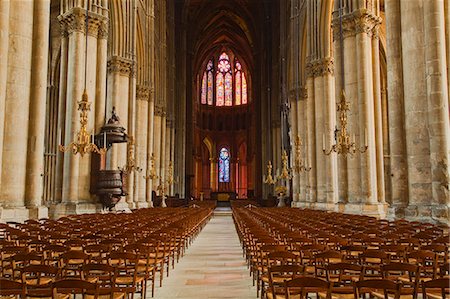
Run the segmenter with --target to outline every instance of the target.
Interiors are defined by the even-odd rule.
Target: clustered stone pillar
[[[26,207],[30,210],[29,218],[39,218],[47,216],[47,208],[41,208],[42,202],[43,182],[42,177],[44,169],[44,134],[41,133],[45,131],[45,116],[47,88],[48,50],[50,7],[50,0],[46,1],[35,1],[34,5],[32,67],[33,71],[31,76],[30,109],[29,117],[27,167],[25,202]]]
[[[152,181],[153,185],[153,189],[156,190],[162,181],[161,164],[162,164],[161,157],[162,157],[161,152],[161,135],[162,131],[161,127],[162,121],[162,117],[163,111],[161,106],[156,106],[155,108],[154,119],[154,123],[153,146],[153,151],[155,158],[155,164],[156,172],[159,177],[159,178]]]
[[[315,177],[310,180],[311,191],[316,193],[311,194],[315,199],[314,207],[324,209],[333,208],[337,200],[337,162],[335,152],[326,157],[323,152],[323,147],[328,148],[333,142],[333,133],[336,119],[334,93],[334,64],[332,58],[329,57],[325,58],[321,58],[311,61],[307,65],[307,78],[308,86],[312,89],[308,96],[307,103],[309,104],[308,115],[307,130],[315,133],[309,133],[307,142],[311,158],[310,162],[311,170],[306,175],[311,175]],[[326,143],[323,142],[324,136]]]
[[[150,93],[150,88],[146,86],[137,86],[137,91],[136,130],[136,151],[135,155],[136,165],[142,168],[142,173],[135,173],[135,183],[136,185],[135,202],[138,208],[149,206],[146,200],[146,183],[145,176],[147,172],[146,164],[147,154],[147,142],[148,134],[147,130],[148,120],[148,108]]]
[[[0,217],[4,220],[20,221],[32,217],[45,216],[45,211],[36,213],[36,209],[42,205],[41,198],[42,194],[38,194],[42,187],[43,155],[41,146],[43,142],[34,130],[28,133],[28,128],[34,124],[42,129],[45,118],[41,110],[46,98],[46,83],[41,81],[47,78],[47,64],[48,40],[45,39],[48,34],[49,9],[45,7],[45,1],[1,1],[0,6],[1,19],[0,24],[0,123],[1,130],[0,153],[0,177],[1,181],[0,202],[3,208]],[[27,165],[31,166],[32,173],[27,173]],[[33,41],[43,47],[33,46]],[[44,77],[40,79],[36,73]],[[27,189],[27,181],[31,184]],[[36,116],[32,113],[42,113]]]
[[[150,94],[148,106],[147,117],[147,156],[146,179],[146,200],[149,206],[153,208],[152,190],[153,192],[153,182],[151,178],[149,178],[151,167],[152,167],[151,162],[151,158],[154,153],[153,145],[154,143],[154,93],[153,89],[150,89]],[[155,165],[152,166],[155,167]]]
[[[367,141],[367,150],[363,153],[358,152],[351,157],[342,157],[340,166],[347,169],[340,172],[340,178],[347,174],[347,179],[340,183],[339,187],[348,189],[340,191],[340,197],[344,199],[342,209],[348,212],[369,214],[384,217],[386,213],[386,208],[384,196],[384,172],[381,112],[381,103],[379,69],[379,52],[378,27],[381,21],[375,6],[365,7],[364,2],[353,6],[353,11],[345,11],[342,17],[342,35],[340,25],[341,20],[338,9],[333,18],[334,44],[336,55],[336,64],[340,65],[342,58],[345,62],[345,73],[338,72],[339,76],[343,76],[345,80],[345,86],[339,77],[336,81],[337,85],[336,101],[340,100],[341,90],[345,90],[350,107],[350,112],[348,116],[348,129],[351,137],[355,136],[355,142],[358,149],[362,149]],[[341,38],[343,39],[344,53],[341,53]]]
[[[99,6],[84,7],[82,3],[73,3],[63,2],[67,5],[61,5],[61,15],[57,17],[61,25],[62,38],[61,43],[61,75],[59,120],[62,136],[61,144],[68,145],[75,140],[80,127],[78,105],[85,87],[91,107],[89,115],[88,132],[96,132],[104,121],[106,82],[106,57],[108,30],[108,11],[106,2]],[[52,213],[56,217],[70,213],[79,213],[96,210],[101,206],[94,201],[94,196],[89,193],[90,179],[90,155],[88,154],[83,157],[67,152],[57,157],[57,173],[62,175],[62,179],[57,184],[61,190],[61,198],[62,204],[56,206]],[[86,8],[89,14],[87,33],[85,28]],[[84,56],[86,51],[97,55]],[[88,39],[86,44],[86,33]],[[85,62],[87,67],[85,71]]]

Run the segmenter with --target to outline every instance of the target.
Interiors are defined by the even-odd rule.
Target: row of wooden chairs
[[[151,294],[154,295],[156,274],[159,273],[159,283],[161,287],[164,275],[169,275],[169,271],[184,253],[186,249],[211,217],[212,208],[192,208],[144,209],[136,210],[132,213],[75,215],[55,220],[28,221],[24,224],[12,223],[0,226],[0,258],[0,278],[28,285],[43,287],[49,292],[49,283],[66,279],[78,279],[83,281],[101,283],[102,288],[108,286],[114,290],[112,298],[124,296],[133,297],[137,291],[144,299],[146,295],[147,282],[151,282]]]
[[[391,223],[366,217],[319,211],[296,209],[269,209],[249,207],[232,209],[236,227],[251,274],[257,285],[257,296],[265,296],[270,289],[270,268],[280,265],[297,266],[302,269],[301,275],[319,278],[339,286],[336,281],[330,279],[328,266],[339,264],[360,267],[360,275],[352,277],[351,282],[370,279],[390,279],[403,284],[409,284],[415,291],[411,293],[412,299],[417,297],[419,284],[426,281],[449,277],[449,263],[448,259],[449,245],[448,235],[444,235],[444,229],[426,224],[422,227],[416,224],[411,226],[415,229],[409,231],[409,237],[414,234],[421,236],[430,233],[433,237],[423,238],[417,243],[402,242],[403,236],[395,240],[384,238],[386,231],[393,231],[406,227],[405,221]],[[346,227],[351,233],[342,234],[341,227]],[[360,228],[362,218],[367,222],[365,228]],[[402,273],[395,280],[393,275],[388,272]],[[360,233],[363,231],[367,238],[361,238]],[[324,225],[324,230],[320,230],[320,224]],[[352,285],[346,285],[347,288],[353,289]],[[377,224],[385,229],[377,229]],[[327,219],[332,216],[332,220]]]

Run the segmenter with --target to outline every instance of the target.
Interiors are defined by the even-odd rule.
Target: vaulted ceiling
[[[223,47],[230,48],[250,69],[254,64],[254,55],[256,48],[260,45],[264,24],[264,7],[271,3],[271,0],[184,0],[184,16],[188,39],[188,47],[193,55],[194,59],[193,68],[198,69],[203,62],[208,58],[211,53]]]

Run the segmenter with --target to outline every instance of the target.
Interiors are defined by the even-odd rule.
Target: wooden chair
[[[354,287],[354,299],[365,298],[366,294],[379,298],[387,299],[391,298],[395,299],[399,299],[401,294],[401,284],[387,279],[372,279],[368,280],[363,280],[355,282]],[[389,295],[394,296],[389,298]]]
[[[156,266],[157,260],[152,257],[157,255],[157,248],[146,245],[140,244],[131,244],[124,247],[124,251],[130,251],[137,255],[138,260],[137,271],[137,277],[144,277],[143,290],[142,288],[143,298],[147,297],[146,296],[146,286],[148,281],[150,280],[152,284],[152,297],[154,296],[155,278],[156,271],[157,265]]]
[[[125,293],[121,292],[119,288],[115,285],[115,279],[117,271],[114,267],[106,264],[90,263],[82,266],[82,279],[84,280],[93,282],[94,281],[98,284],[99,288],[98,292],[100,298],[109,299],[107,298],[116,299],[121,299],[125,297]],[[86,299],[94,298],[94,295],[90,290],[85,293],[87,294]]]
[[[325,251],[314,255],[314,264],[315,276],[321,278],[326,279],[326,270],[328,265],[334,263],[341,263],[343,260],[343,254],[337,251],[333,251],[331,250],[329,251]]]
[[[300,265],[278,265],[269,267],[269,285],[265,292],[267,299],[279,299],[285,298],[285,290],[284,285],[285,281],[294,279],[303,275],[304,271],[304,267]]]
[[[143,291],[145,288],[144,283],[146,279],[142,276],[138,276],[138,268],[139,266],[138,255],[128,252],[122,252],[112,251],[109,256],[109,265],[116,267],[117,269],[115,280],[116,285],[118,286],[121,292],[125,292],[127,295],[131,294],[131,298],[134,298],[134,293],[140,290],[143,297]]]
[[[389,255],[383,251],[379,250],[370,249],[364,251],[359,257],[359,264],[364,266],[366,272],[364,276],[367,277],[375,277],[380,278],[382,277],[381,272],[381,265],[389,263]]]
[[[73,278],[68,278],[70,279],[65,279],[57,281],[52,284],[52,291],[53,299],[68,299],[72,295],[82,295],[84,298],[87,294],[91,294],[92,298],[96,299],[100,297],[99,290],[99,285],[96,283],[92,283],[84,280]]]
[[[340,299],[353,298],[354,292],[353,285],[355,281],[363,280],[364,276],[364,267],[360,265],[353,264],[342,262],[340,263],[331,263],[326,266],[326,279],[331,285],[331,290],[330,290],[332,298],[336,299]],[[323,292],[318,293],[319,298],[326,298],[327,294]]]
[[[435,279],[427,281],[422,282],[422,289],[423,299],[445,299],[450,297],[450,290],[449,279],[447,278],[438,278],[440,279]]]
[[[431,280],[436,278],[438,265],[437,264],[437,254],[431,251],[427,250],[416,250],[407,254],[406,261],[411,264],[415,264],[420,266],[420,278],[419,276],[420,281],[424,281]]]
[[[403,299],[404,298],[409,297],[413,299],[416,299],[418,294],[419,279],[420,275],[420,270],[419,266],[411,264],[403,263],[389,263],[381,266],[381,270],[383,279],[391,280],[398,283],[402,283],[401,295]]]
[[[330,282],[323,280],[319,278],[312,277],[308,277],[303,277],[295,278],[285,282],[285,289],[286,299],[297,298],[303,299],[307,299],[309,294],[314,293],[318,294],[319,293],[325,293],[325,299],[331,299],[331,286]]]
[[[81,278],[82,269],[82,265],[89,263],[90,259],[88,254],[87,254],[82,251],[74,251],[70,250],[60,256],[60,265],[62,270],[61,274],[63,278]]]
[[[4,279],[5,278],[0,278],[0,296],[4,297],[3,296],[11,298],[25,298],[25,286],[23,283],[12,280]]]

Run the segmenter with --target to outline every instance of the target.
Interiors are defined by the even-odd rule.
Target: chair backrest
[[[111,265],[105,264],[93,263],[89,263],[82,266],[82,279],[84,280],[95,279],[97,283],[98,283],[100,287],[109,287],[113,286],[114,277],[117,273],[117,269]]]
[[[30,265],[21,269],[22,277],[22,282],[25,283],[31,281],[35,284],[39,285],[43,283],[48,283],[47,278],[51,278],[55,280],[60,276],[61,272],[59,268],[53,266],[47,265]],[[43,282],[42,279],[44,277],[46,278]]]
[[[385,299],[389,298],[388,294],[394,294],[393,299],[399,299],[401,294],[401,284],[387,279],[372,279],[368,280],[363,280],[355,282],[354,287],[354,291],[355,299],[361,298],[362,295],[364,299],[366,294],[370,294],[376,291],[383,291]]]
[[[0,295],[3,296],[20,296],[20,298],[24,298],[25,294],[25,286],[23,283],[15,281],[2,278],[0,278]]]
[[[440,295],[442,299],[443,298],[447,298],[450,293],[449,280],[448,278],[438,278],[440,279],[435,279],[427,281],[422,282],[422,287],[423,299],[434,298],[439,298]]]
[[[300,294],[300,299],[304,299],[308,298],[308,294],[313,293],[325,292],[327,299],[331,298],[331,284],[327,281],[319,278],[304,276],[305,277],[300,277],[289,280],[285,282],[285,290],[286,298],[288,299],[296,297],[297,294]]]
[[[338,287],[347,286],[351,286],[354,281],[358,281],[364,279],[364,266],[345,262],[339,263],[331,263],[326,266],[326,277],[329,282],[333,281],[334,285]]]
[[[52,284],[53,298],[58,298],[58,294],[84,294],[88,291],[95,296],[93,297],[98,299],[99,293],[99,287],[97,283],[92,283],[81,279],[77,279],[71,278],[73,279],[65,279],[57,281]]]

